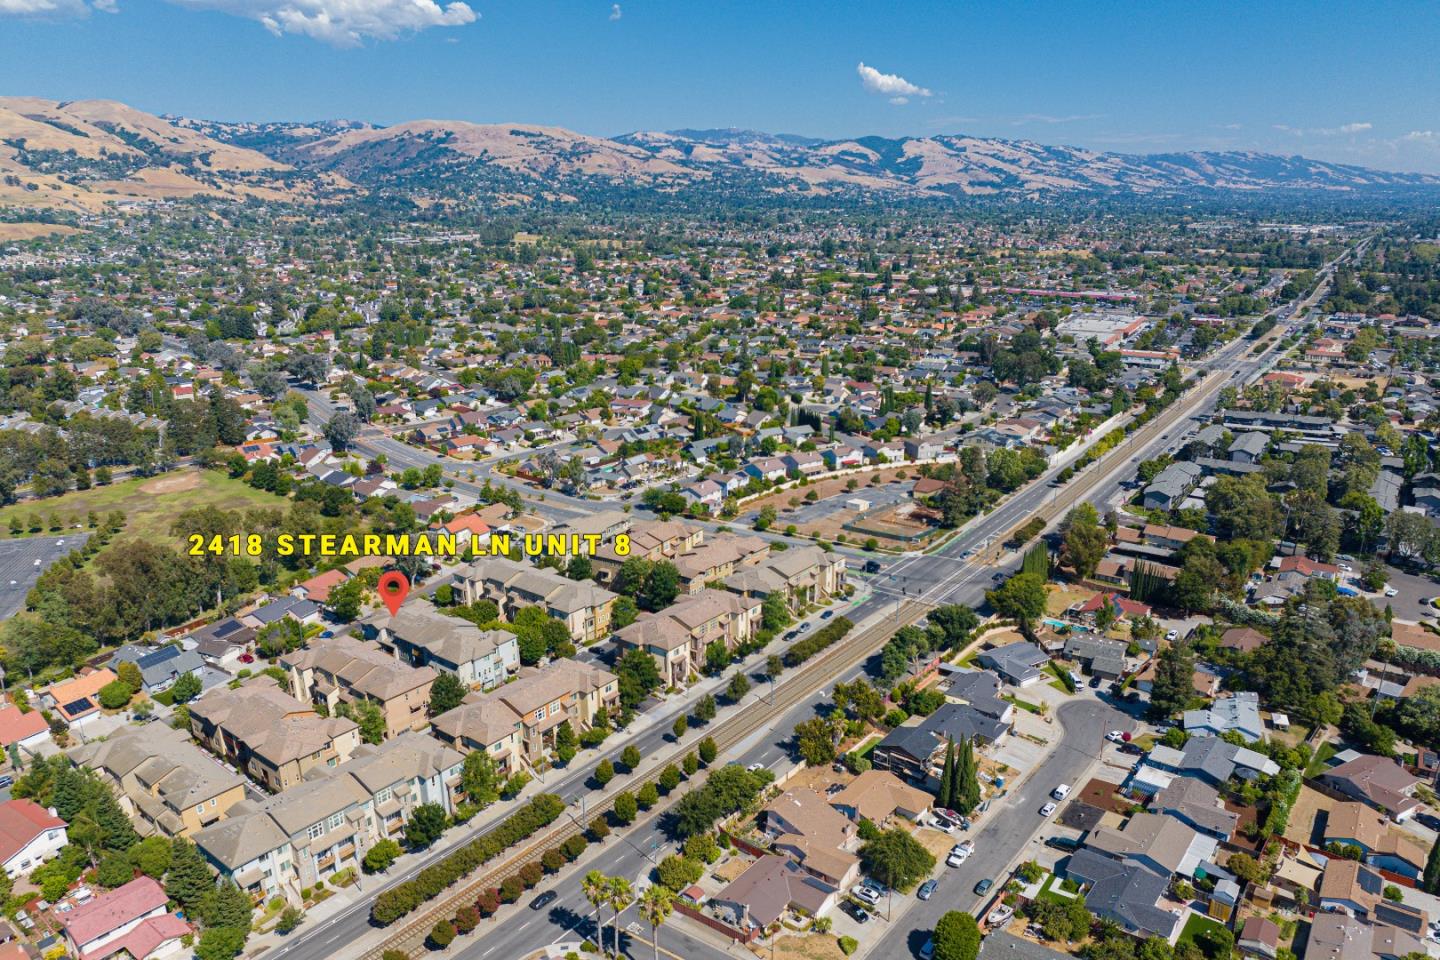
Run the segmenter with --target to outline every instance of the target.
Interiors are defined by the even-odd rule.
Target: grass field
[[[186,468],[155,477],[132,479],[84,491],[74,491],[59,497],[24,502],[0,508],[0,537],[9,537],[10,518],[17,516],[28,526],[31,517],[38,513],[47,525],[52,514],[57,515],[67,527],[85,524],[90,510],[102,516],[116,510],[125,514],[127,522],[120,536],[184,544],[171,531],[171,525],[179,514],[194,507],[213,506],[228,510],[283,506],[286,500],[213,471]]]
[[[1223,928],[1223,924],[1213,919],[1192,913],[1186,922],[1176,945],[1194,943],[1197,937],[1208,931]]]

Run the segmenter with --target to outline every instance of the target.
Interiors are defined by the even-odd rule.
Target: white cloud
[[[403,34],[435,27],[464,25],[474,22],[479,16],[464,2],[453,0],[443,7],[434,0],[171,0],[179,5],[195,9],[215,10],[258,21],[275,35],[300,34],[338,46],[355,46],[367,39],[393,39]]]
[[[613,4],[608,18],[611,22],[618,21],[622,18],[622,10],[619,3]]]
[[[1295,127],[1284,124],[1273,124],[1273,129],[1296,137],[1313,136],[1327,137],[1344,136],[1351,136],[1369,131],[1373,128],[1373,124],[1369,122],[1352,122],[1335,127],[1307,128]]]
[[[88,16],[92,9],[108,13],[118,12],[114,0],[96,0],[88,5],[85,0],[0,0],[0,17],[9,17],[44,20],[80,18]]]
[[[1429,130],[1415,130],[1407,133],[1401,137],[1401,141],[1430,144],[1440,143],[1440,132]]]
[[[1094,120],[1104,118],[1105,114],[1077,114],[1060,116],[1041,114],[1028,114],[1016,118],[1011,121],[1013,125],[1022,125],[1034,123],[1052,125]]]
[[[900,104],[907,103],[910,97],[932,97],[932,92],[911,82],[896,74],[886,74],[861,62],[856,68],[864,89],[869,92],[886,96],[891,103]]]

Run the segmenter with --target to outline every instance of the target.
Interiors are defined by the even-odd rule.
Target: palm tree
[[[614,877],[609,879],[607,886],[608,902],[614,912],[612,925],[615,953],[618,957],[621,953],[618,924],[621,914],[634,902],[635,898],[631,883],[623,877]]]
[[[582,892],[595,911],[596,922],[597,940],[602,951],[604,947],[603,939],[603,924],[600,913],[601,905],[608,901],[609,878],[597,870],[590,870],[582,880]]]
[[[657,884],[652,884],[644,890],[640,899],[639,910],[643,917],[652,927],[652,942],[654,950],[654,959],[658,960],[659,953],[658,940],[658,930],[672,913],[673,908],[674,894],[668,889]]]

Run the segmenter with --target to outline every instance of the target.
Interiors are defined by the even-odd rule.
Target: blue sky
[[[1008,0],[898,3],[790,0],[655,0],[520,2],[516,0],[0,0],[0,92],[59,98],[112,97],[146,110],[222,119],[299,120],[344,117],[387,123],[423,118],[546,123],[606,136],[641,129],[731,126],[825,137],[970,133],[1133,152],[1193,149],[1256,149],[1387,168],[1440,172],[1440,4],[1387,2],[1170,2]]]

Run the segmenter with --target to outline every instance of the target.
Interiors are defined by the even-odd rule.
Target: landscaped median
[[[380,894],[373,904],[371,914],[376,923],[386,925],[410,913],[477,869],[557,820],[565,810],[565,800],[553,794],[541,794],[489,831],[436,863],[420,871],[414,878]]]

